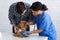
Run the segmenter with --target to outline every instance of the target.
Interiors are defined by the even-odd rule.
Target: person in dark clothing
[[[12,28],[14,34],[15,33],[16,33],[17,24],[22,20],[28,21],[29,19],[29,12],[30,4],[22,2],[16,2],[18,3],[14,3],[10,6],[9,10],[9,14],[8,17],[10,21],[11,25],[12,23],[13,29]],[[25,29],[28,31],[29,31],[29,26]]]

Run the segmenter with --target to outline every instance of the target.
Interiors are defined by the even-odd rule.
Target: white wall
[[[11,29],[10,24],[8,18],[8,10],[10,5],[15,2],[19,1],[23,1],[31,4],[35,1],[38,1],[36,0],[0,0],[0,30],[1,32],[5,32],[10,31],[10,27]],[[52,19],[54,23],[57,30],[58,37],[57,40],[60,40],[60,33],[59,35],[60,31],[60,14],[59,16],[60,12],[60,0],[37,0],[47,5],[49,9],[48,12]]]

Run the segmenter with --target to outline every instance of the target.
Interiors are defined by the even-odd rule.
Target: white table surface
[[[0,40],[47,40],[47,37],[41,36],[36,35],[38,34],[33,34],[28,37],[24,38],[14,37],[12,33],[8,32],[3,33],[5,32],[1,33],[0,31]]]
[[[36,34],[29,35],[29,37],[25,38],[14,37],[12,33],[12,27],[8,27],[2,28],[4,27],[1,28],[0,26],[0,40],[47,40],[49,38],[45,36],[39,36]],[[32,24],[30,27],[30,31],[31,31],[35,28],[34,27]],[[36,31],[36,26],[35,29]]]

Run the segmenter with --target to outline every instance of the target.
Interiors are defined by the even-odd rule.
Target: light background
[[[19,1],[23,1],[28,3],[31,4],[36,1],[38,1],[42,2],[42,3],[47,5],[48,9],[49,7],[48,13],[51,17],[55,25],[55,27],[57,31],[57,40],[60,40],[60,0],[0,0],[0,32],[10,32],[11,30],[11,26],[9,22],[8,15],[8,10],[10,5],[15,2]]]

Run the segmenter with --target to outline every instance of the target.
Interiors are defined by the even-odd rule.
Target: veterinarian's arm
[[[32,22],[27,22],[27,25],[34,25],[36,23]]]
[[[29,34],[38,33],[42,32],[44,30],[40,29],[38,29],[36,30],[30,31]]]

